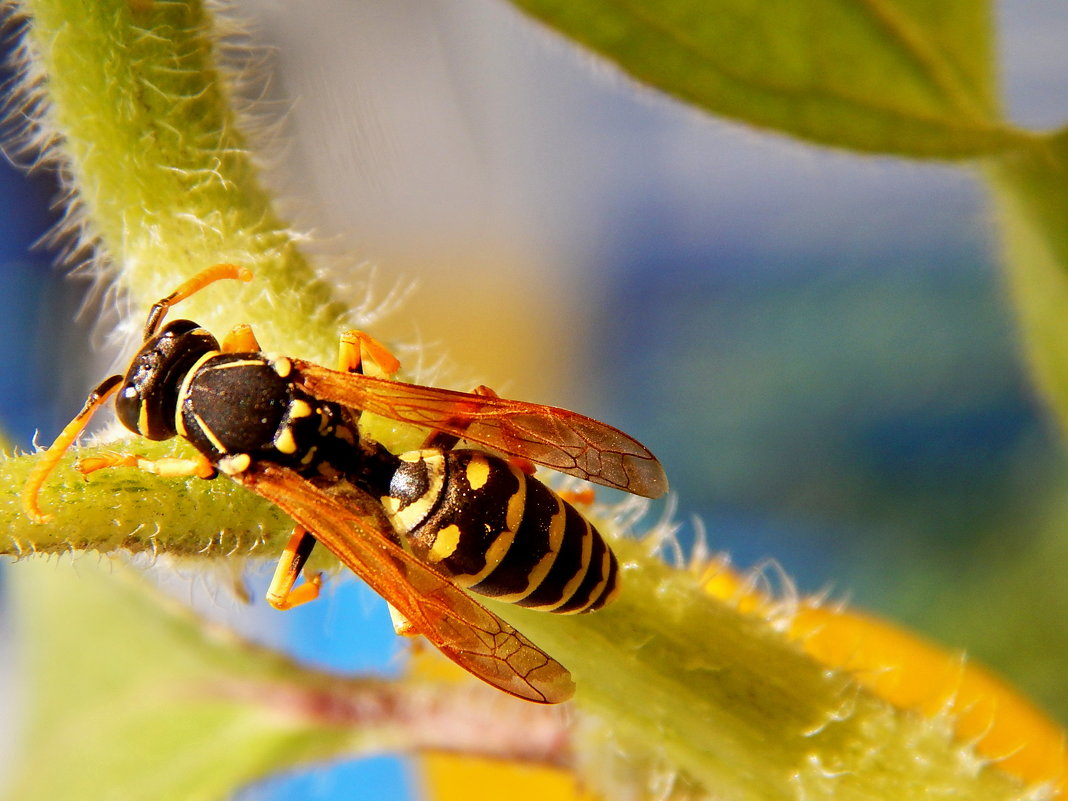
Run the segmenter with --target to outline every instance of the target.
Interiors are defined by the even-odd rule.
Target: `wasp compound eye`
[[[215,337],[192,321],[178,320],[167,325],[161,333],[147,341],[132,361],[116,398],[116,412],[121,423],[133,432],[152,440],[166,440],[177,434],[175,417],[182,380],[204,356],[218,349],[219,345]]]

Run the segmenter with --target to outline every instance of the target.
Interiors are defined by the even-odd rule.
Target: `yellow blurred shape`
[[[581,791],[572,773],[561,769],[534,766],[484,758],[446,754],[428,754],[419,760],[425,791],[422,795],[430,801],[499,801],[503,798],[513,801],[596,801],[598,797]],[[420,648],[413,653],[409,671],[412,675],[442,680],[468,681],[469,675],[431,650]]]
[[[594,801],[598,797],[579,791],[574,775],[564,770],[533,767],[491,760],[441,755],[426,757],[422,760],[428,799],[432,801],[523,801]]]
[[[951,715],[960,741],[973,743],[977,753],[995,763],[999,768],[1029,784],[1050,784],[1062,798],[1068,778],[1067,733],[1035,705],[989,671],[914,634],[871,615],[823,606],[801,599],[789,620],[788,635],[819,663],[850,673],[861,685],[897,708],[918,711],[929,717],[942,713]],[[746,613],[769,617],[784,606],[754,587],[754,583],[720,562],[710,567],[703,582],[707,592]]]

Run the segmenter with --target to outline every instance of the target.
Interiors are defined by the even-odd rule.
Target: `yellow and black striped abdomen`
[[[599,609],[615,596],[619,565],[598,531],[573,507],[540,482],[524,474],[504,460],[476,450],[422,450],[404,454],[390,485],[390,495],[381,499],[396,530],[415,555],[458,584],[480,594],[522,606],[559,613],[579,613]]]

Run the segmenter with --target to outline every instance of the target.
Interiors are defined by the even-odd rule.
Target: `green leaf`
[[[647,544],[612,539],[623,570],[623,592],[611,605],[591,616],[554,616],[491,601],[486,604],[567,665],[578,684],[575,705],[593,717],[582,729],[594,742],[580,742],[586,777],[603,797],[617,797],[640,785],[651,787],[658,772],[667,771],[682,787],[692,784],[714,798],[760,801],[833,798],[839,801],[915,798],[918,786],[931,798],[1019,799],[1020,785],[992,765],[976,772],[973,745],[956,740],[947,728],[953,715],[933,719],[899,710],[859,687],[848,674],[812,659],[777,626],[758,614],[749,614],[710,597],[702,590],[701,569],[674,570],[649,553]],[[608,530],[613,524],[598,519],[597,524]],[[607,762],[591,771],[588,762]],[[622,754],[626,765],[612,764]]]
[[[253,644],[220,625],[208,623],[151,587],[138,573],[117,560],[81,559],[72,564],[27,560],[11,572],[14,605],[20,616],[22,671],[29,689],[19,697],[29,722],[0,787],[0,797],[22,801],[80,801],[87,798],[112,798],[127,801],[223,801],[245,785],[283,771],[341,758],[355,758],[384,750],[453,749],[500,759],[542,759],[567,738],[561,710],[518,702],[503,704],[500,692],[479,684],[337,676],[297,664],[291,658]]]
[[[1027,142],[1032,136],[1009,126],[1000,117],[995,100],[994,55],[990,4],[978,0],[701,0],[511,0],[522,10],[613,62],[637,80],[709,112],[820,143],[854,150],[942,158],[962,158]]]
[[[1035,382],[1057,417],[1063,432],[1068,432],[1068,133],[1051,139],[1046,147],[1023,150],[992,163],[987,171],[999,218],[1003,242],[1003,259]]]
[[[375,739],[375,730],[332,726],[295,701],[304,692],[321,691],[331,681],[218,629],[212,629],[176,605],[164,607],[128,567],[81,558],[74,567],[35,560],[24,562],[11,571],[15,607],[19,613],[22,671],[30,690],[21,697],[31,721],[12,763],[14,776],[4,783],[5,799],[74,801],[91,797],[160,801],[227,798],[243,784],[295,763],[359,750]]]

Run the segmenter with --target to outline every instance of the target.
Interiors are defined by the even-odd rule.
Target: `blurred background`
[[[995,227],[978,176],[964,169],[832,152],[708,118],[633,85],[495,1],[327,0],[298,6],[281,0],[243,0],[236,6],[259,53],[257,110],[278,123],[266,141],[264,170],[295,227],[314,232],[320,264],[341,282],[356,265],[373,264],[382,296],[397,284],[412,287],[404,303],[375,328],[376,335],[396,343],[421,344],[426,365],[444,360],[440,375],[461,389],[482,381],[510,396],[573,408],[629,431],[659,455],[673,484],[686,543],[701,519],[712,550],[727,552],[742,570],[773,558],[805,593],[828,592],[913,626],[988,663],[1068,721],[1063,679],[1068,591],[1059,570],[1068,522],[1061,443],[1027,381],[998,269]],[[65,278],[48,247],[31,247],[51,223],[52,176],[0,167],[5,214],[0,217],[0,428],[16,448],[51,439],[118,354],[103,350],[92,310],[71,326],[89,284]],[[997,5],[1003,95],[1012,119],[1033,129],[1059,125],[1068,106],[1068,15],[1059,4],[1016,1]],[[397,668],[396,646],[382,605],[350,580],[326,601],[279,616],[257,604],[244,625],[312,660],[346,670]],[[272,782],[243,797],[327,799],[417,785],[400,762],[383,758]],[[249,577],[258,598],[266,568]]]

